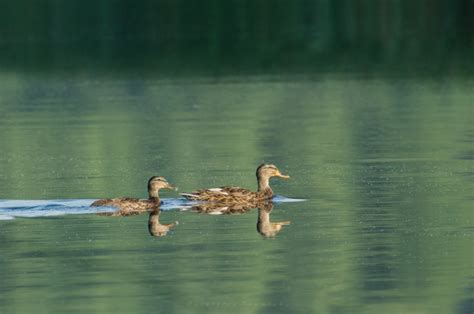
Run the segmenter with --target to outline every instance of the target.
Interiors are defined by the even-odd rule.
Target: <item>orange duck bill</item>
[[[289,179],[291,177],[288,175],[284,175],[279,172],[275,175],[278,177],[285,179]]]

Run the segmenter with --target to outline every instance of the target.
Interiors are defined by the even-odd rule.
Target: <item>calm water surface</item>
[[[119,196],[146,197],[146,180],[152,175],[162,175],[185,192],[195,188],[233,184],[255,189],[255,167],[263,161],[277,164],[292,180],[272,180],[275,193],[307,202],[277,202],[270,214],[271,221],[292,221],[275,236],[268,239],[257,232],[258,209],[239,215],[209,215],[170,208],[159,215],[160,223],[180,222],[163,237],[152,237],[148,230],[148,214],[129,217],[106,217],[89,214],[0,220],[0,313],[118,312],[207,313],[471,313],[473,309],[474,274],[473,241],[473,80],[468,77],[413,78],[369,75],[265,76],[164,80],[146,77],[124,78],[78,76],[19,75],[12,73],[0,73],[0,198],[6,200],[78,200],[68,209],[82,211],[87,204],[80,200]],[[16,216],[8,206],[0,207],[0,216]],[[166,199],[178,198],[174,192],[163,191]]]

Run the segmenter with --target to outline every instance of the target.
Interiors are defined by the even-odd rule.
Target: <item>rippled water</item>
[[[0,229],[0,313],[57,312],[158,312],[255,313],[471,313],[474,285],[473,256],[473,142],[472,79],[464,77],[410,78],[349,75],[294,76],[167,80],[149,78],[117,79],[106,77],[48,77],[2,73],[0,89],[0,217]],[[97,216],[87,206],[93,199],[118,196],[146,197],[146,180],[153,175],[162,175],[183,191],[230,184],[256,188],[255,169],[261,161],[274,162],[292,179],[271,181],[275,193],[305,202],[276,202],[269,216],[271,222],[291,221],[269,239],[256,231],[260,213],[257,209],[238,215],[210,215],[179,209],[178,193],[167,191],[163,193],[166,210],[159,215],[160,224],[179,222],[162,238],[149,235],[149,214],[126,217]]]

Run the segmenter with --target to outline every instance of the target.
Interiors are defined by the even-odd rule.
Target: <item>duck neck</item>
[[[269,177],[258,177],[258,192],[267,194],[272,195],[273,195],[273,192],[269,185]]]
[[[148,192],[149,196],[149,200],[156,204],[159,204],[160,202],[159,194],[159,190],[148,189],[150,190]]]

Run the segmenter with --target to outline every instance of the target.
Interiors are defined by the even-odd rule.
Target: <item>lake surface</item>
[[[1,1],[0,6],[0,313],[375,313],[474,313],[474,122],[473,1],[392,1],[166,1],[144,0],[92,1]],[[212,215],[200,212],[172,191],[162,191],[162,212],[124,217],[107,216],[113,209],[88,208],[93,199],[123,196],[146,197],[146,181],[153,175],[164,176],[182,192],[231,184],[256,189],[255,169],[262,162],[275,163],[291,180],[272,179],[271,186],[278,197],[271,206],[231,215]]]
[[[5,73],[1,76],[0,171],[0,216],[16,219],[0,220],[0,310],[5,313],[56,312],[125,312],[290,313],[468,313],[472,308],[474,283],[473,262],[473,134],[472,79],[468,77],[410,78],[331,74],[316,76],[197,78],[166,80],[148,78],[116,79],[105,77],[58,77]],[[128,217],[102,217],[86,211],[90,199],[119,196],[146,197],[146,180],[152,175],[162,175],[182,190],[230,184],[256,189],[255,167],[263,161],[276,163],[284,173],[292,175],[290,180],[273,179],[271,183],[277,195],[308,200],[303,202],[277,202],[271,212],[271,221],[292,221],[273,237],[267,238],[257,232],[258,209],[239,215],[209,215],[180,210],[172,206],[160,214],[160,223],[180,222],[163,237],[150,237],[147,214]],[[71,200],[59,213],[46,205],[56,199]],[[175,192],[164,191],[165,202],[179,197]],[[27,218],[18,216],[32,207],[38,211]]]

